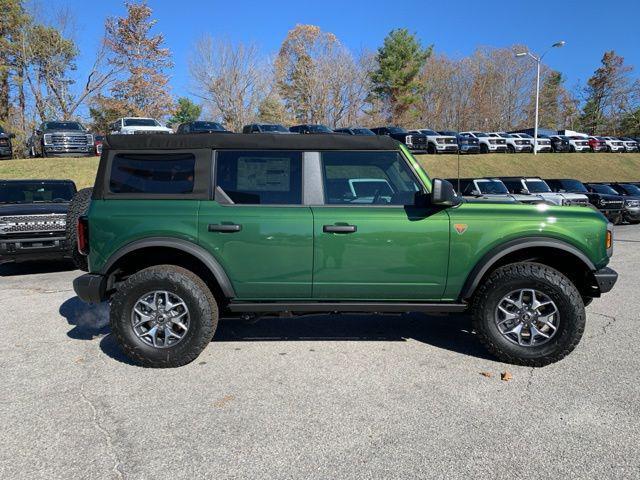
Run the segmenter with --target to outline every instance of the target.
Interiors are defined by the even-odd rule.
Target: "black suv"
[[[287,128],[280,124],[260,123],[254,123],[243,126],[242,133],[246,134],[253,133],[259,133],[282,134],[287,134],[291,133]]]
[[[325,125],[319,124],[302,124],[300,125],[296,125],[289,128],[289,131],[293,133],[304,134],[331,134],[335,132]]]
[[[341,133],[350,135],[369,136],[373,136],[376,134],[369,129],[362,127],[347,127],[345,128],[340,128],[334,129],[334,133]]]
[[[457,141],[458,146],[458,150],[460,154],[480,154],[480,147],[478,139],[470,137],[458,135],[460,134],[456,131],[446,131],[438,131],[439,134],[444,135],[451,136],[455,136]]]
[[[426,151],[428,147],[428,140],[427,135],[421,134],[412,134],[402,127],[392,126],[387,126],[385,127],[378,127],[370,129],[377,135],[384,136],[388,136],[403,143],[411,150],[422,150]]]
[[[590,203],[603,213],[607,219],[617,224],[622,221],[622,217],[624,204],[624,200],[620,195],[607,193],[603,193],[587,188],[581,181],[574,179],[544,179],[554,193],[578,193],[586,195]]]
[[[631,183],[612,183],[606,184],[623,197],[625,202],[624,211],[624,219],[630,223],[635,224],[640,223],[640,187]]]
[[[568,140],[558,135],[553,135],[549,137],[551,143],[552,151],[555,153],[562,153],[569,152],[571,148],[570,144]],[[546,137],[542,135],[538,136],[542,138]]]
[[[0,159],[9,158],[13,157],[12,144],[11,140],[16,135],[8,133],[0,126]]]
[[[225,129],[220,123],[208,121],[193,121],[180,124],[176,132],[178,134],[190,134],[213,133],[234,133]]]
[[[66,216],[69,203],[76,192],[76,185],[71,180],[0,180],[0,263],[31,260],[60,259],[68,257],[65,238]]]

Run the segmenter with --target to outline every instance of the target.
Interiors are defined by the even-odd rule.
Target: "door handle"
[[[211,232],[232,233],[242,231],[242,225],[236,224],[208,224],[208,231]]]
[[[353,225],[323,225],[323,233],[338,233],[342,234],[355,233],[357,230],[357,226]]]

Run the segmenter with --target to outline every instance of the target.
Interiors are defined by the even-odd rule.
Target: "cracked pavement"
[[[193,364],[174,370],[142,369],[128,363],[109,334],[106,305],[87,306],[75,298],[70,281],[78,274],[64,265],[0,267],[3,341],[0,345],[0,478],[22,479],[89,478],[137,479],[246,478],[509,478],[640,478],[640,353],[638,338],[640,303],[640,226],[617,227],[613,267],[621,274],[616,289],[587,307],[587,329],[579,347],[562,362],[540,369],[505,365],[488,356],[471,333],[466,316],[387,315],[316,316],[263,320],[254,324],[223,319],[211,345]],[[501,381],[500,372],[510,371],[512,381]]]

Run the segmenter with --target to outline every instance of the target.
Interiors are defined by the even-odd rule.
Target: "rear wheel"
[[[488,151],[488,147],[484,144],[481,144],[480,147],[480,153],[487,154],[489,150]]]
[[[74,196],[69,206],[66,217],[66,243],[69,255],[77,269],[88,271],[88,266],[87,257],[78,251],[77,232],[77,223],[79,218],[87,213],[91,200],[93,188],[85,188],[78,191]]]
[[[433,144],[429,144],[427,148],[427,152],[430,154],[437,154],[437,151],[434,145]]]
[[[515,149],[516,148],[511,145],[508,145],[507,148],[507,152],[511,154],[512,154],[516,153]]]
[[[510,363],[538,367],[559,361],[572,351],[578,344],[583,334],[585,326],[585,315],[582,297],[571,281],[561,273],[554,269],[545,265],[527,262],[506,265],[493,272],[475,294],[473,305],[473,321],[474,327],[482,343],[501,360]]]
[[[177,367],[190,363],[205,349],[212,339],[216,329],[218,320],[218,307],[212,292],[200,277],[181,267],[169,265],[160,265],[151,267],[137,272],[120,285],[112,300],[110,310],[110,323],[114,334],[126,355],[137,363],[147,367]]]

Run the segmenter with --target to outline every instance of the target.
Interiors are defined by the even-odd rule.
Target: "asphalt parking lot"
[[[64,265],[0,267],[0,298],[3,340],[0,346],[0,478],[254,478],[505,478],[640,478],[640,353],[638,333],[640,321],[640,227],[617,227],[613,266],[621,275],[616,289],[588,307],[588,327],[579,348],[564,361],[539,370],[502,364],[487,356],[470,331],[467,317],[411,315],[393,316],[321,316],[264,320],[254,324],[232,320],[222,321],[212,344],[193,364],[174,370],[150,370],[129,364],[109,334],[106,306],[87,306],[76,298],[70,282],[78,274]],[[501,381],[500,373],[510,371],[513,380]]]

